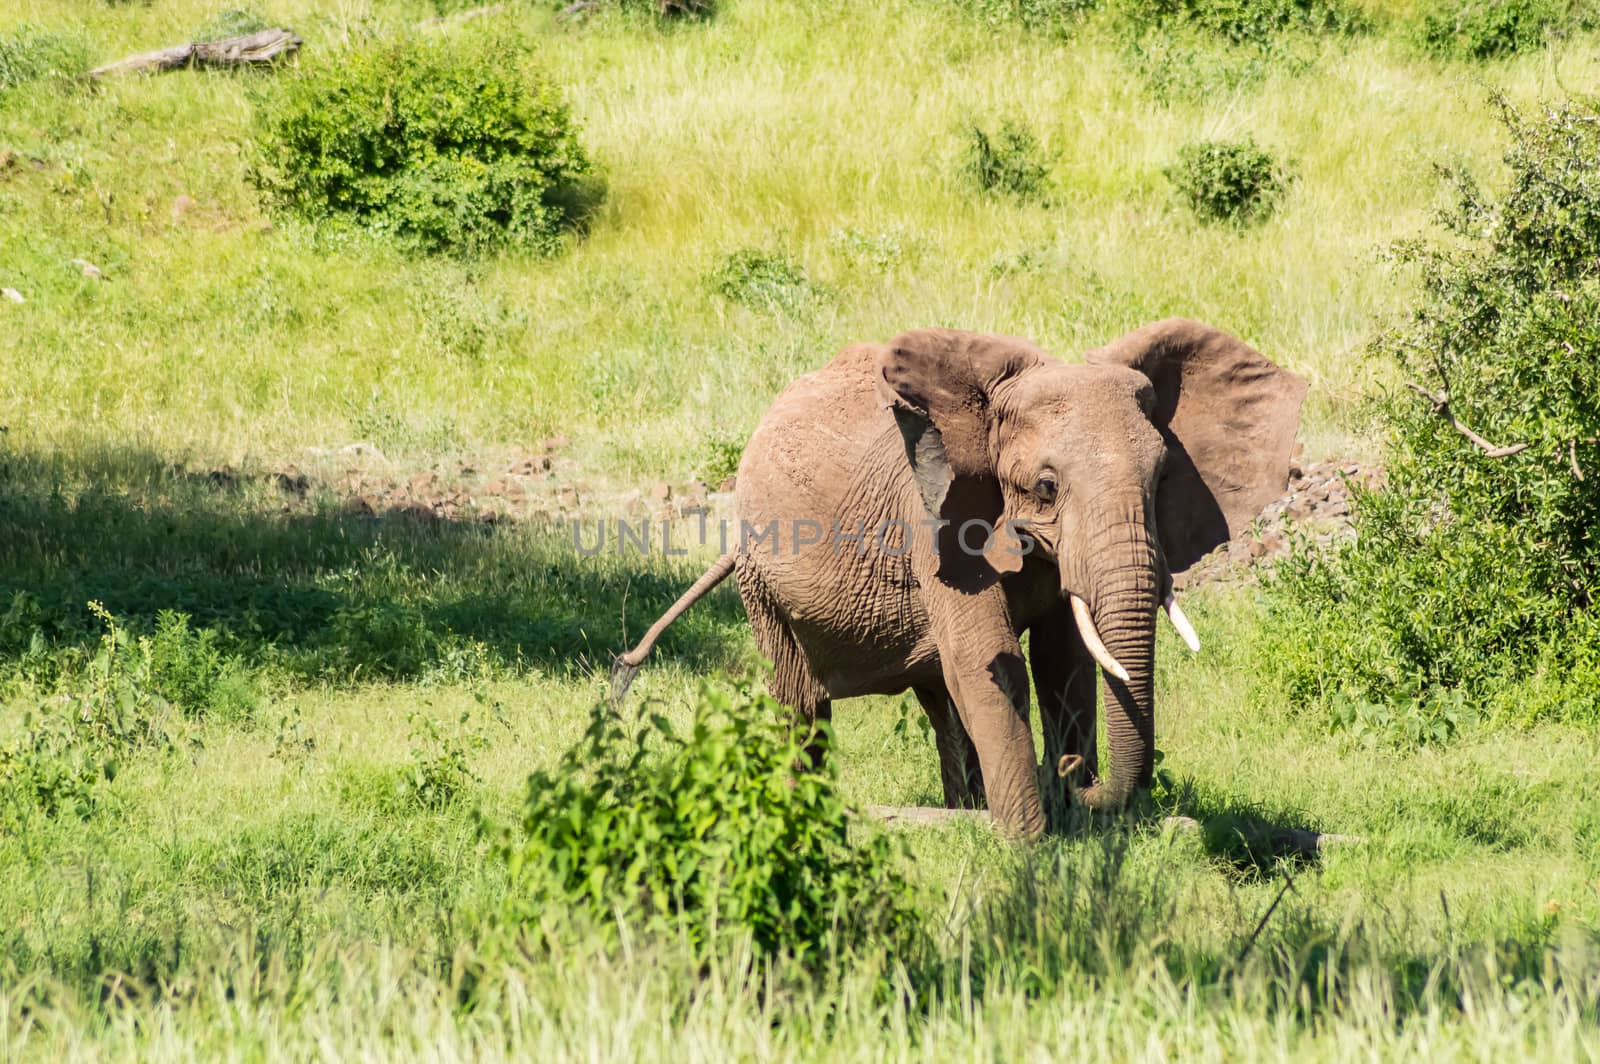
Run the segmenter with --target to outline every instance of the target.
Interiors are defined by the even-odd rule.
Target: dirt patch
[[[712,520],[732,517],[732,478],[717,491],[696,479],[680,483],[661,481],[619,492],[585,476],[577,461],[566,453],[570,441],[556,436],[527,451],[438,463],[426,469],[401,468],[368,444],[354,443],[334,450],[309,448],[305,465],[285,465],[253,476],[225,466],[188,473],[218,490],[236,491],[256,482],[273,488],[285,513],[307,510],[330,497],[350,516],[375,519],[400,519],[423,525],[451,522],[499,523],[513,521],[555,525],[574,519],[673,520],[705,515]],[[1287,555],[1297,534],[1316,546],[1328,547],[1350,536],[1351,487],[1357,485],[1373,486],[1381,481],[1382,467],[1349,461],[1297,462],[1291,467],[1287,492],[1265,509],[1249,531],[1215,550],[1173,581],[1179,590],[1217,581],[1248,579]]]

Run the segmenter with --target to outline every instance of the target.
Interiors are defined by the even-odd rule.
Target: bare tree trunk
[[[253,34],[213,41],[188,43],[129,57],[90,71],[89,76],[95,78],[131,73],[156,73],[196,66],[239,67],[273,63],[282,56],[291,55],[298,50],[302,42],[300,38],[287,29],[268,29]]]

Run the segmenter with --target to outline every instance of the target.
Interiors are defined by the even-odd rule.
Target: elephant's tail
[[[636,646],[615,658],[610,675],[611,699],[617,703],[624,697],[635,675],[663,631],[705,594],[727,577],[734,567],[736,552],[730,551],[719,558],[648,630]]]

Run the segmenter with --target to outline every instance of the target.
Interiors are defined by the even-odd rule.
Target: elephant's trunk
[[[1153,669],[1156,615],[1161,596],[1157,557],[1141,512],[1106,527],[1087,555],[1092,558],[1090,610],[1100,641],[1129,677],[1125,682],[1103,669],[1110,760],[1100,779],[1080,793],[1084,804],[1097,810],[1123,807],[1137,790],[1152,784],[1154,763],[1153,700]]]

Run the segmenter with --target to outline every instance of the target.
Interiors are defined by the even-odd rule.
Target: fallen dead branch
[[[243,67],[274,64],[280,58],[296,53],[302,43],[300,38],[287,29],[267,29],[252,34],[212,41],[187,43],[133,56],[90,70],[89,77],[98,79],[114,75],[137,73],[157,73],[193,67]]]
[[[1447,420],[1456,431],[1474,444],[1490,458],[1501,458],[1516,454],[1529,448],[1531,443],[1521,442],[1505,446],[1496,446],[1460,421],[1450,409],[1447,389],[1434,392],[1412,382],[1406,382],[1406,387],[1427,399],[1431,404],[1434,412]]]
[[[1320,832],[1307,829],[1288,827],[1263,827],[1248,833],[1250,842],[1262,842],[1276,853],[1300,856],[1314,856],[1337,846],[1365,842],[1364,837]],[[923,807],[868,806],[865,811],[874,818],[892,825],[924,827],[955,823],[974,823],[990,826],[992,821],[987,811]],[[1201,822],[1191,817],[1169,816],[1161,821],[1162,829],[1186,833],[1203,831]]]

